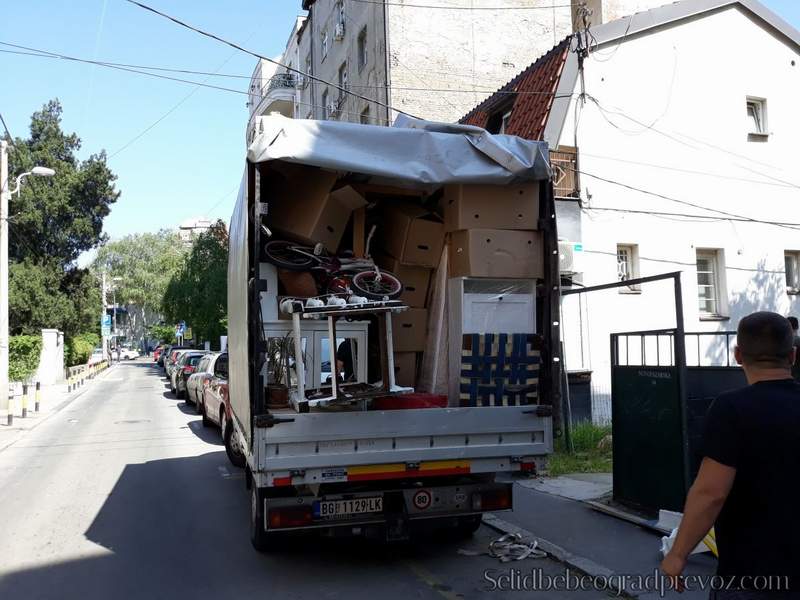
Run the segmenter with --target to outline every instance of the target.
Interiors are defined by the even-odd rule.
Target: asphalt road
[[[430,599],[529,597],[528,593],[496,591],[490,580],[516,569],[526,574],[535,568],[553,576],[563,572],[565,567],[549,559],[529,560],[508,566],[482,553],[498,534],[485,526],[472,538],[457,540],[443,536],[430,536],[402,544],[380,544],[363,540],[309,539],[272,554],[260,555],[251,548],[248,535],[249,505],[242,472],[229,464],[217,429],[203,427],[192,406],[174,399],[159,371],[146,358],[113,367],[91,385],[85,393],[0,453],[0,599],[154,599],[285,598],[344,599],[367,598]],[[600,598],[599,592],[551,592],[536,594],[543,598]]]

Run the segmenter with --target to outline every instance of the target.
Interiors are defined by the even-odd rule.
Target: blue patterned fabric
[[[462,337],[461,377],[460,382],[460,405],[465,406],[502,406],[536,404],[540,360],[539,337],[531,334],[500,334],[467,334]]]

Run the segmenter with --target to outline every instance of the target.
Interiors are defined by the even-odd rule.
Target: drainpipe
[[[392,106],[391,93],[391,89],[390,85],[391,77],[390,42],[389,38],[388,7],[384,2],[382,11],[384,30],[385,81],[385,91],[386,117],[387,125],[391,126],[391,109],[387,107]]]

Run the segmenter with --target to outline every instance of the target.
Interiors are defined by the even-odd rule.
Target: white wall
[[[737,8],[731,8],[628,40],[618,48],[604,48],[586,61],[586,92],[600,101],[605,113],[590,101],[581,110],[574,102],[560,141],[566,145],[574,142],[573,109],[579,112],[578,141],[582,171],[706,207],[759,219],[800,223],[800,175],[797,171],[795,147],[800,131],[796,108],[800,90],[800,54],[796,48],[760,26]],[[783,314],[800,313],[797,297],[787,295],[784,274],[784,250],[800,250],[800,232],[794,229],[724,220],[702,221],[599,210],[605,208],[713,215],[702,209],[656,198],[584,175],[581,180],[583,202],[584,285],[605,283],[616,279],[616,244],[638,244],[641,276],[681,269],[687,331],[734,330],[741,317],[755,310],[773,310]],[[564,316],[569,348],[567,358],[570,369],[583,365],[594,369],[598,389],[606,385],[610,332],[674,326],[672,298],[665,283],[657,288],[644,287],[640,296],[601,291],[584,299],[583,358],[576,335],[578,312],[573,305]],[[729,319],[722,321],[701,320],[697,304],[696,248],[716,248],[724,255],[725,312]],[[766,97],[770,135],[766,142],[747,141],[746,96]],[[636,118],[638,124],[614,112]]]
[[[392,90],[392,106],[423,118],[448,122],[456,121],[572,32],[571,9],[566,3],[555,3],[550,0],[537,0],[526,4],[547,7],[533,10],[443,10],[391,5],[387,7],[389,30],[390,73]],[[520,6],[517,0],[496,0],[491,6]],[[402,88],[424,88],[438,91],[424,91]]]

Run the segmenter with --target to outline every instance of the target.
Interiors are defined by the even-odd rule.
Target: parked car
[[[123,360],[131,360],[139,358],[140,354],[137,350],[130,348],[122,348],[120,352],[120,358]]]
[[[95,347],[88,361],[87,365],[94,365],[102,362],[104,358],[103,353],[103,349],[100,347]]]
[[[171,381],[172,374],[177,365],[177,361],[180,359],[181,355],[192,350],[194,350],[190,348],[178,348],[172,350],[165,361],[166,378]]]
[[[180,399],[185,398],[186,388],[186,382],[189,376],[195,372],[197,366],[206,353],[203,351],[187,351],[182,354],[176,364],[171,376],[171,388],[176,397]]]
[[[202,395],[202,401],[199,407],[204,427],[218,424],[228,457],[233,465],[241,468],[246,465],[246,460],[243,452],[234,442],[228,391],[228,353],[222,353],[217,358],[215,362],[212,375],[208,384],[204,389]]]
[[[212,377],[215,363],[221,353],[207,353],[202,357],[195,370],[187,379],[186,388],[186,401],[195,404],[198,414],[200,414],[201,396],[205,388],[209,383]]]
[[[165,345],[158,345],[153,351],[153,362],[158,363],[160,366],[163,362],[161,358],[166,347]]]

